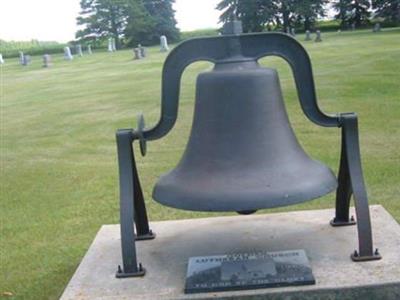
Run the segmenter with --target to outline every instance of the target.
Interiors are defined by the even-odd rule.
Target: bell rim
[[[309,201],[315,200],[333,192],[337,189],[338,184],[335,176],[334,184],[328,185],[321,189],[316,189],[312,194],[309,189],[306,194],[296,194],[289,197],[282,197],[271,200],[260,199],[258,200],[251,200],[251,202],[243,201],[237,202],[241,205],[232,205],[228,210],[223,204],[207,208],[207,205],[203,204],[198,205],[197,207],[188,205],[176,205],[177,203],[182,204],[190,204],[190,202],[184,201],[166,201],[167,197],[162,197],[162,200],[157,199],[156,190],[156,186],[153,190],[152,199],[162,205],[172,208],[189,211],[204,212],[232,212],[256,210],[269,209],[288,206],[298,204]],[[210,202],[217,201],[214,200]],[[232,202],[236,204],[238,203]]]

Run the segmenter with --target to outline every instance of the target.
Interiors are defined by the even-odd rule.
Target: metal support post
[[[349,203],[351,194],[353,194],[357,220],[357,224],[359,244],[359,249],[354,251],[351,257],[354,261],[365,261],[382,259],[377,249],[374,251],[373,245],[371,225],[367,194],[364,182],[361,164],[359,141],[357,116],[353,113],[347,113],[340,116],[342,131],[342,143],[341,160],[339,174],[339,186],[337,190],[336,216],[331,225],[351,225],[352,220],[349,220]]]
[[[123,268],[119,266],[116,275],[117,278],[144,276],[145,270],[140,263],[138,264],[137,260],[135,240],[144,239],[151,239],[155,237],[149,228],[146,210],[142,192],[137,172],[133,149],[133,132],[130,128],[123,130],[118,130],[116,136],[119,168],[120,190],[120,212],[121,234],[121,241]],[[138,236],[135,235],[135,222],[138,233]]]

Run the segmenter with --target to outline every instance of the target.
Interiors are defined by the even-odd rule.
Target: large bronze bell
[[[145,205],[136,167],[132,144],[135,139],[139,141],[142,154],[146,153],[146,141],[161,138],[171,130],[177,118],[180,80],[183,71],[190,63],[200,60],[212,61],[215,65],[214,70],[198,75],[194,117],[190,138],[183,156],[176,168],[161,177],[154,188],[153,198],[160,203],[177,208],[198,211],[234,211],[244,214],[251,213],[259,209],[290,205],[323,196],[337,188],[336,207],[336,217],[330,222],[334,226],[354,225],[355,221],[349,217],[350,197],[354,196],[357,216],[359,237],[359,250],[354,252],[352,257],[355,261],[379,259],[379,255],[373,248],[368,203],[362,173],[358,140],[357,117],[354,113],[344,113],[331,116],[322,113],[317,104],[310,60],[304,48],[294,39],[288,35],[276,33],[252,34],[241,34],[241,22],[231,22],[225,28],[225,35],[218,37],[194,39],[183,42],[170,53],[164,65],[162,81],[162,106],[160,122],[154,127],[146,130],[142,116],[137,130],[127,129],[117,131],[117,138],[120,178],[121,224],[121,234],[123,265],[117,273],[117,277],[141,276],[145,271],[136,259],[135,240],[155,238],[154,234],[149,228]],[[330,169],[309,157],[300,146],[289,123],[276,70],[259,66],[258,59],[268,55],[276,55],[285,59],[292,68],[302,109],[307,117],[316,124],[329,127],[342,127],[342,148],[338,181]],[[134,223],[137,231],[135,235]]]
[[[232,62],[217,62],[213,71],[200,74],[197,80],[196,98],[192,130],[186,150],[180,162],[176,168],[160,178],[154,189],[153,198],[163,204],[182,209],[202,211],[249,211],[292,204],[316,198],[331,192],[337,185],[336,179],[332,172],[324,165],[311,159],[300,146],[289,123],[282,98],[277,70],[260,67],[256,61],[237,61]]]

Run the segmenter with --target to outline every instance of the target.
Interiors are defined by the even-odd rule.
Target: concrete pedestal
[[[383,256],[383,260],[357,263],[351,261],[350,255],[358,246],[356,226],[332,228],[328,223],[334,214],[334,210],[299,211],[295,212],[261,215],[239,216],[157,222],[150,223],[157,236],[155,240],[137,242],[138,256],[139,260],[147,270],[146,277],[139,278],[116,279],[115,274],[118,264],[121,264],[121,258],[119,225],[103,225],[66,289],[61,299],[242,299],[400,299],[400,226],[382,206],[371,206],[370,210],[372,219],[375,245]],[[316,281],[316,285],[227,292],[184,295],[183,294],[188,257],[202,256],[255,251],[277,251],[295,249],[305,249],[310,261]]]

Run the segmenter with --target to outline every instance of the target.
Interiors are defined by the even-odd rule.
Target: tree
[[[220,10],[224,10],[224,12],[220,15],[219,20],[220,18],[220,22],[225,23],[232,21],[235,19],[239,19],[239,10],[240,12],[239,6],[242,2],[239,0],[223,0],[217,4],[216,9]]]
[[[282,1],[278,1],[278,17],[280,16],[282,21],[282,23],[280,22],[279,18],[278,20],[278,24],[282,24],[283,30],[285,32],[291,27],[294,17],[295,8],[296,2],[295,0],[280,0]]]
[[[174,0],[80,0],[81,10],[80,15],[77,19],[78,24],[85,27],[76,33],[76,37],[82,39],[103,39],[109,37],[115,38],[117,48],[120,48],[122,39],[130,45],[141,43],[148,45],[158,43],[160,35],[165,35],[173,42],[179,40],[179,31],[176,27],[175,13],[172,7]]]
[[[375,8],[376,17],[384,18],[386,20],[396,23],[400,23],[400,0],[372,0],[372,6],[374,10]]]
[[[94,39],[110,37],[115,38],[117,48],[120,48],[121,44],[120,41],[127,24],[128,8],[128,0],[81,0],[80,2],[81,10],[80,15],[77,19],[78,24],[86,27],[76,33],[76,37],[82,39]]]
[[[337,10],[337,14],[335,15],[335,19],[340,20],[340,25],[342,29],[346,28],[349,24],[350,23],[349,20],[350,13],[349,12],[350,8],[350,4],[351,0],[338,0],[333,3],[333,7],[336,12]]]
[[[371,8],[370,0],[353,0],[351,4],[352,10],[351,21],[358,27],[364,23],[368,22],[371,13],[370,12],[370,6]]]
[[[274,14],[276,10],[275,4],[273,1],[259,0],[250,1],[246,0],[223,0],[215,7],[219,10],[224,10],[220,17],[220,22],[225,23],[232,20],[237,19],[242,21],[243,28],[244,32],[258,32],[263,31],[266,25],[273,22],[274,18]]]
[[[132,1],[129,5],[128,14],[127,25],[124,32],[125,38],[127,45],[131,46],[135,46],[139,44],[145,45],[149,45],[153,44],[159,40],[154,41],[155,37],[154,35],[155,29],[156,24],[154,19],[145,8],[141,1]]]
[[[308,30],[318,17],[325,15],[325,6],[328,2],[328,0],[303,0],[305,1],[292,0],[221,0],[216,8],[224,12],[220,15],[220,21],[224,23],[235,18],[241,20],[243,24],[243,28],[246,33],[250,31],[254,32],[263,31],[266,25],[275,24],[280,27],[285,31],[294,26],[295,21],[302,23],[304,21],[305,29]]]
[[[341,27],[346,27],[351,24],[353,24],[358,27],[364,23],[368,21],[370,14],[370,0],[339,0],[333,3],[333,7],[338,13],[334,18],[341,20]]]
[[[175,0],[141,0],[145,8],[149,15],[152,19],[153,25],[153,33],[150,39],[154,42],[158,42],[161,35],[165,35],[168,39],[174,42],[179,40],[179,31],[176,26],[175,12],[172,6]]]
[[[300,23],[304,23],[304,30],[310,30],[312,26],[316,21],[320,17],[325,17],[325,10],[327,3],[328,5],[328,0],[304,0],[302,1],[298,1],[295,4],[295,12],[297,15],[297,19]]]

